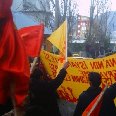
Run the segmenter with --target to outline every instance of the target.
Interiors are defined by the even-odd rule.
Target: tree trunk
[[[59,5],[59,0],[55,0],[55,28],[56,30],[59,26],[59,21],[60,17],[59,19],[60,14]]]

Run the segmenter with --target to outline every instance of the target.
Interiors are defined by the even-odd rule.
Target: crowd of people
[[[69,67],[69,62],[64,63],[64,64],[58,75],[57,75],[55,79],[50,79],[47,75],[43,69],[42,65],[40,60],[38,60],[38,63],[36,63],[34,70],[32,73],[30,77],[29,90],[28,101],[25,106],[24,109],[24,115],[27,116],[40,116],[38,115],[45,116],[61,116],[59,109],[59,107],[57,101],[58,98],[57,89],[62,83],[67,73],[66,69]],[[88,79],[90,86],[87,90],[81,93],[78,99],[78,101],[74,112],[74,116],[82,116],[83,113],[87,106],[101,93],[102,89],[100,86],[101,82],[101,76],[99,73],[95,72],[90,72],[88,75]],[[116,83],[114,83],[106,90],[103,96],[102,104],[99,112],[99,116],[110,116],[112,113],[112,116],[116,116],[116,108],[114,102],[114,100],[116,96]],[[0,105],[0,114],[1,116],[6,112],[10,111],[13,107],[10,98],[6,104],[7,105]]]
[[[66,75],[66,69],[68,68],[69,64],[69,62],[66,62],[63,67],[60,71],[56,78],[52,80],[47,79],[43,73],[45,73],[45,70],[44,72],[40,69],[42,69],[40,63],[36,67],[32,74],[31,73],[30,84],[29,97],[30,101],[26,108],[25,116],[36,116],[41,114],[43,116],[61,116],[57,102],[58,95],[57,94],[57,89],[62,83]],[[90,86],[87,90],[80,94],[74,113],[74,116],[82,116],[83,113],[87,106],[101,93],[102,89],[100,86],[101,82],[101,76],[99,73],[95,72],[90,72],[88,76],[88,79]],[[116,96],[116,83],[115,83],[109,87],[105,92],[103,96],[102,104],[99,112],[99,116],[110,116],[112,113],[112,116],[115,116],[116,114],[116,108],[114,102],[114,100]]]
[[[61,116],[59,109],[59,107],[57,101],[58,98],[57,89],[62,83],[67,73],[66,69],[69,67],[69,62],[64,63],[64,65],[55,79],[49,79],[43,74],[46,72],[43,72],[40,61],[39,61],[35,67],[35,68],[30,78],[30,84],[29,90],[28,101],[25,106],[25,116]],[[83,113],[87,106],[101,93],[102,89],[100,86],[101,82],[101,76],[99,73],[95,72],[90,72],[88,76],[88,79],[90,86],[87,90],[81,93],[78,99],[78,101],[73,116],[82,116]],[[103,96],[103,98],[101,106],[99,113],[99,116],[116,116],[116,108],[114,102],[114,100],[116,96],[116,83],[115,83],[109,87],[105,92]]]
[[[26,111],[25,116],[36,116],[41,114],[41,116],[61,116],[57,102],[58,95],[57,94],[57,89],[62,83],[67,73],[66,69],[68,68],[69,64],[69,62],[66,62],[55,79],[51,80],[46,79],[43,75],[44,72],[41,70],[43,68],[37,66],[31,75],[30,84],[29,96],[30,96],[29,104],[26,107]],[[101,82],[101,76],[99,73],[95,72],[90,72],[88,75],[88,79],[90,86],[87,90],[81,93],[78,99],[78,101],[74,112],[74,116],[82,116],[83,113],[87,106],[101,93],[102,89],[100,86]],[[99,116],[110,116],[112,113],[112,116],[116,116],[116,108],[114,102],[114,100],[116,96],[116,83],[114,83],[108,88],[106,90],[103,96],[103,98],[99,113]]]
[[[29,85],[29,90],[26,102],[25,103],[22,107],[22,108],[24,111],[24,112],[23,116],[61,116],[61,115],[57,101],[58,98],[57,89],[62,83],[63,82],[65,77],[66,77],[67,71],[68,66],[69,68],[69,62],[65,62],[62,68],[59,72],[55,79],[51,79],[46,76],[48,76],[46,72],[41,69],[43,69],[40,61],[39,59],[35,66],[30,76]],[[101,93],[102,89],[100,86],[101,82],[101,76],[99,73],[95,72],[90,72],[88,76],[88,79],[90,86],[87,90],[80,94],[79,98],[78,98],[76,107],[74,112],[74,116],[81,116],[84,114],[83,113],[89,104]],[[116,116],[116,107],[114,103],[114,100],[116,96],[116,83],[114,83],[108,88],[106,90],[103,95],[102,101],[99,113],[99,116]],[[10,111],[15,107],[12,100],[11,99],[9,94],[8,98],[9,97],[5,103],[6,104],[0,104],[0,116],[1,116]],[[3,38],[1,38],[3,36],[7,33],[5,33],[4,25],[6,24],[4,21],[2,13],[0,12],[0,35],[0,40],[3,40]],[[4,52],[2,52],[2,50],[4,51],[5,47],[2,48],[0,55],[4,58],[3,59],[7,57],[8,59],[11,64],[10,60],[11,61],[15,62],[17,54],[15,54],[13,58],[15,59],[11,60],[10,57],[10,52],[6,55],[6,52]],[[11,12],[9,7],[8,12],[8,16],[10,15],[11,16],[10,20],[12,24],[13,24]],[[6,50],[7,52],[8,48],[9,47],[10,47],[11,46],[9,40],[9,46],[6,44],[6,42],[5,40],[3,45],[6,45]],[[24,94],[22,93],[24,92],[20,90],[21,86],[18,90],[16,86],[16,90],[18,91],[18,95]],[[18,64],[20,65],[21,55],[24,52],[22,52],[17,59]],[[15,40],[15,36],[11,34],[11,37],[12,41],[10,42],[13,42],[13,36]],[[16,68],[14,68],[14,63],[12,66],[13,67],[13,71],[17,69]],[[2,7],[1,3],[0,5],[0,10],[1,11]],[[11,7],[12,0],[10,0],[10,5]],[[11,80],[8,78],[4,78],[5,81],[8,79]],[[6,40],[8,39],[9,36],[7,37],[5,36]],[[14,48],[11,49],[16,53]],[[14,25],[12,28],[14,33]],[[3,90],[2,85],[0,89],[1,90]],[[24,87],[24,91],[26,91],[28,87],[25,89]],[[17,49],[18,47],[18,46],[14,44]],[[69,53],[68,56],[69,56],[73,55]],[[25,59],[22,64],[25,64]],[[17,68],[18,66],[19,65],[15,65]],[[6,4],[2,1],[0,2]],[[3,95],[4,93],[6,91],[3,91]],[[3,28],[4,30],[4,34],[3,33]],[[6,66],[8,66],[7,64],[6,62]],[[9,32],[8,31],[8,36],[9,34]],[[9,93],[8,89],[7,92]],[[4,13],[5,15],[7,14],[5,13]],[[8,19],[7,18],[6,23]],[[10,26],[8,25],[7,25],[8,27]],[[20,51],[18,50],[17,50],[18,52]],[[8,58],[7,56],[7,55],[9,56]],[[23,55],[22,59],[24,57]],[[30,59],[30,60],[34,61],[31,59]],[[1,68],[3,66],[2,64]],[[1,75],[2,73],[2,72],[0,73]],[[10,76],[8,75],[7,75],[8,77]],[[1,84],[3,80],[2,79]],[[22,83],[24,81],[23,79]],[[25,81],[28,82],[28,81],[29,80]],[[3,84],[5,85],[7,83]],[[9,6],[5,7],[6,8]],[[14,75],[17,76],[19,75]]]

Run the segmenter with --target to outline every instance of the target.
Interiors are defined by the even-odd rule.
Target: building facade
[[[89,29],[90,24],[90,20],[89,17],[85,16],[83,16],[79,15],[78,17],[77,30],[77,39],[84,39],[85,37],[85,35]]]

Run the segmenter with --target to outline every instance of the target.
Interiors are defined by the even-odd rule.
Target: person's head
[[[97,87],[99,87],[101,83],[101,75],[99,73],[95,72],[91,72],[88,74],[88,78],[89,80],[90,86]]]

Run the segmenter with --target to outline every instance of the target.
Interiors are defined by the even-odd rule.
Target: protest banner
[[[61,98],[67,100],[71,102],[76,102],[78,97],[80,94],[81,93],[89,87],[88,80],[88,73],[91,71],[98,72],[100,73],[102,77],[102,81],[101,85],[103,88],[106,84],[109,85],[113,84],[116,80],[116,54],[102,58],[90,59],[80,59],[68,58],[69,64],[69,68],[67,70],[67,75],[64,81],[60,87],[58,89],[58,93],[60,97]],[[59,55],[56,55],[43,50],[40,55],[42,62],[44,65],[47,72],[53,80],[56,76],[56,71],[58,67]]]

